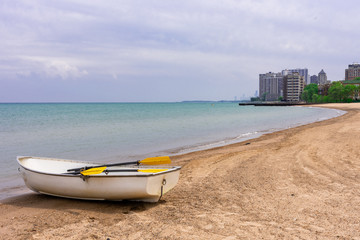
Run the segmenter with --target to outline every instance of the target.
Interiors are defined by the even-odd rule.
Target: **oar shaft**
[[[117,166],[126,165],[135,164],[139,165],[139,160],[137,161],[129,162],[117,163],[111,164],[101,165],[104,166],[110,167],[113,166]]]
[[[119,166],[124,165],[137,164],[140,162],[138,161],[133,161],[131,162],[126,162],[118,163],[108,164],[93,166],[87,166],[79,168],[68,169],[67,171],[69,172],[74,171],[86,170],[92,168],[104,167]]]

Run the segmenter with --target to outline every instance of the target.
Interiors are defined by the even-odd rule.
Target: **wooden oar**
[[[124,169],[106,170],[107,167],[99,167],[97,168],[92,168],[87,170],[81,171],[80,172],[81,175],[85,176],[89,175],[93,175],[100,174],[105,171],[105,173],[112,172],[137,172],[152,173],[156,173],[168,170],[169,169]]]
[[[79,168],[68,169],[67,171],[69,172],[74,171],[74,172],[78,172],[81,170],[86,170],[94,168],[106,167],[115,166],[128,165],[135,164],[137,165],[142,164],[149,165],[153,165],[170,164],[171,162],[170,158],[167,156],[160,156],[162,157],[158,157],[144,158],[146,159],[130,162],[125,162],[119,163],[107,164],[95,166],[87,166]]]

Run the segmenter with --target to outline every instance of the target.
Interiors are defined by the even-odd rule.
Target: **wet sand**
[[[360,103],[350,104],[329,104],[320,106],[347,110],[347,114],[336,118],[269,134],[244,142],[174,157],[172,162],[183,167],[178,185],[157,203],[83,201],[58,198],[31,193],[2,200],[0,206],[0,239],[166,239],[328,239],[360,239]]]

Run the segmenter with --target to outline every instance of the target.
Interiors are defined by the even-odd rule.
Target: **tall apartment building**
[[[318,84],[318,76],[316,75],[314,75],[310,77],[310,83],[313,83]]]
[[[352,80],[357,77],[360,77],[360,64],[356,63],[352,64],[351,63],[348,67],[348,69],[345,69],[345,81],[348,80]]]
[[[318,77],[318,84],[320,85],[324,85],[328,83],[327,78],[327,76],[323,69],[319,72]]]
[[[278,97],[283,97],[283,77],[281,73],[276,73],[268,72],[270,73],[263,74],[259,74],[259,96],[260,98],[265,100],[266,101],[276,101],[280,98]]]
[[[305,86],[305,81],[303,76],[296,72],[292,73],[294,74],[289,74],[285,76],[283,81],[284,85],[284,100],[289,101],[300,101],[300,98]]]
[[[296,73],[296,72],[300,74],[299,75],[304,77],[305,83],[305,84],[309,84],[310,82],[310,77],[308,73],[308,69],[307,68],[299,69],[301,68],[297,68],[295,69],[286,69],[282,71],[282,75],[285,76],[289,74]]]

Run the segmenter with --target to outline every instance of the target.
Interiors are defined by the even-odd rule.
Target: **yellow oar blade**
[[[169,169],[138,169],[138,172],[151,173],[156,173],[168,170]]]
[[[85,176],[88,175],[93,175],[102,173],[107,167],[105,166],[106,167],[101,167],[93,168],[86,170],[80,172],[81,174]]]
[[[167,156],[162,156],[160,157],[153,157],[144,159],[140,161],[139,162],[139,163],[149,165],[157,165],[166,164],[170,164],[171,162],[170,158]]]

